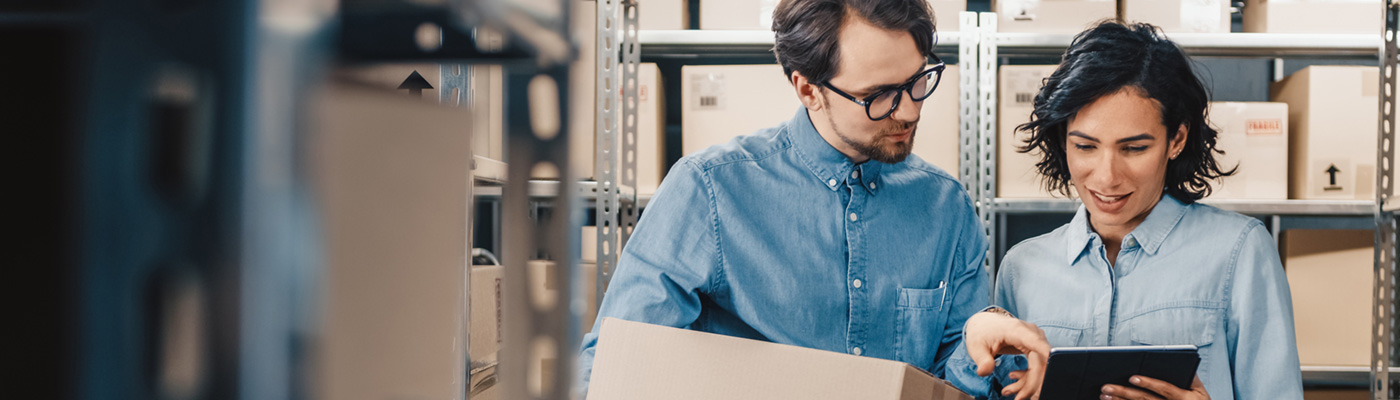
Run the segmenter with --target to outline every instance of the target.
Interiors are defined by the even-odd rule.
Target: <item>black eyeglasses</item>
[[[879,91],[862,99],[857,98],[831,85],[829,81],[821,83],[825,87],[865,108],[868,117],[875,122],[888,117],[899,105],[903,92],[908,92],[913,101],[922,101],[929,97],[936,89],[941,79],[941,75],[945,68],[945,64],[934,54],[935,65],[911,78],[903,84],[899,86]]]

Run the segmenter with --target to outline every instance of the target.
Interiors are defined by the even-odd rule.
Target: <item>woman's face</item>
[[[1090,221],[1096,232],[1120,239],[1143,221],[1161,197],[1165,181],[1167,162],[1184,148],[1187,130],[1183,125],[1172,140],[1168,141],[1166,129],[1161,120],[1161,108],[1157,101],[1146,97],[1137,88],[1125,88],[1115,93],[1103,96],[1082,108],[1067,124],[1066,156],[1072,183],[1090,215]]]

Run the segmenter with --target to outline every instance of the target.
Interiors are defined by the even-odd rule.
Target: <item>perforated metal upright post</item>
[[[979,135],[979,155],[976,164],[978,169],[977,194],[975,200],[988,245],[984,265],[991,276],[995,277],[996,256],[995,213],[994,207],[996,174],[996,155],[997,65],[997,17],[995,13],[985,12],[980,14],[979,28],[980,34],[977,59],[978,71],[978,87],[977,94],[980,98]]]
[[[621,171],[621,186],[632,189],[621,194],[617,218],[618,243],[615,252],[607,259],[611,262],[607,268],[599,266],[596,292],[597,304],[601,304],[621,251],[629,240],[638,218],[637,164],[638,158],[638,128],[639,90],[638,71],[640,64],[640,44],[638,39],[639,25],[639,2],[635,0],[622,0],[622,32],[621,49],[623,90],[622,95],[622,122],[621,161],[618,166]]]
[[[596,102],[597,106],[596,131],[596,176],[598,188],[596,195],[596,220],[597,234],[596,265],[598,277],[596,294],[600,300],[607,277],[611,276],[619,246],[618,224],[619,190],[618,145],[617,140],[621,131],[619,102],[624,86],[619,86],[618,39],[618,25],[622,0],[596,0],[597,14],[597,50]]]
[[[959,88],[959,149],[959,178],[965,190],[975,203],[978,199],[978,148],[979,128],[978,87],[979,68],[977,55],[980,33],[978,29],[978,17],[976,12],[963,12],[959,15],[961,25],[959,35],[959,57],[958,66],[960,75]]]
[[[581,207],[574,179],[566,178],[578,175],[570,170],[569,137],[588,132],[569,132],[569,58],[540,57],[532,64],[506,69],[506,136],[508,155],[507,179],[503,189],[502,219],[504,276],[502,294],[504,316],[499,371],[503,399],[571,399],[571,384],[574,380],[576,348],[580,342],[578,313],[572,311],[576,279],[579,233],[575,217]],[[532,220],[529,182],[534,169],[549,165],[562,177],[554,206],[548,213],[539,213],[539,220]],[[530,260],[545,260],[555,263],[545,279],[554,282],[555,300],[552,304],[534,301],[545,296],[533,292],[537,286],[529,284]],[[571,0],[560,0],[559,13],[547,26],[562,38],[569,37]],[[554,360],[550,363],[534,364],[533,360]]]
[[[1394,150],[1396,105],[1397,59],[1400,55],[1397,49],[1397,34],[1400,30],[1400,2],[1392,0],[1386,2],[1384,17],[1384,44],[1380,56],[1381,75],[1379,109],[1380,114],[1377,156],[1377,181],[1375,211],[1376,230],[1375,241],[1375,276],[1372,342],[1371,385],[1372,398],[1379,400],[1397,398],[1397,385],[1390,372],[1391,366],[1397,363],[1394,345],[1396,331],[1394,324],[1396,292],[1395,282],[1396,262],[1396,219],[1389,201],[1393,193]]]

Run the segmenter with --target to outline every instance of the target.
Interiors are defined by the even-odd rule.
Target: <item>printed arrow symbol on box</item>
[[[414,70],[398,87],[399,90],[408,89],[410,94],[419,96],[421,97],[423,89],[434,89],[432,85],[424,78],[420,75],[418,71]]]
[[[1336,177],[1340,170],[1333,164],[1324,172],[1329,174],[1330,178],[1330,182],[1329,186],[1336,186]]]

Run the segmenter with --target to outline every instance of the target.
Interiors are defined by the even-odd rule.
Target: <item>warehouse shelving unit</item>
[[[1387,14],[1387,32],[1385,36],[1342,34],[1272,34],[1256,33],[1168,34],[1192,56],[1249,57],[1275,58],[1275,78],[1282,76],[1281,58],[1331,57],[1336,58],[1380,58],[1389,78],[1383,84],[1381,131],[1378,147],[1378,197],[1376,201],[1278,200],[1274,201],[1206,200],[1202,202],[1226,210],[1269,219],[1276,240],[1281,230],[1301,227],[1326,228],[1376,229],[1376,324],[1373,367],[1341,367],[1303,366],[1304,383],[1315,385],[1370,386],[1375,399],[1396,398],[1395,392],[1393,339],[1395,222],[1393,214],[1384,209],[1390,188],[1393,133],[1385,122],[1393,114],[1396,55],[1395,48],[1396,2],[1389,2]],[[1070,215],[1081,206],[1077,199],[1012,199],[996,197],[997,100],[996,77],[999,57],[1059,56],[1074,38],[1071,34],[998,33],[995,13],[982,13],[979,23],[982,37],[978,74],[984,77],[980,90],[983,95],[980,109],[983,122],[980,137],[979,180],[982,184],[975,196],[990,218],[984,220],[989,230],[988,239],[997,249],[988,255],[988,266],[995,265],[997,256],[1005,252],[1006,217],[1012,215],[1057,213]]]
[[[1005,216],[1055,213],[1070,214],[1079,208],[1078,199],[1025,199],[997,198],[996,190],[997,67],[1005,57],[1058,57],[1074,38],[1072,34],[997,33],[995,13],[967,13],[960,15],[962,29],[958,32],[939,32],[940,46],[956,44],[962,75],[960,85],[960,178],[978,209],[990,244],[986,266],[993,274],[997,257],[1004,252]],[[1392,304],[1394,238],[1393,206],[1383,211],[1384,198],[1374,202],[1362,200],[1346,201],[1290,200],[1260,201],[1232,200],[1205,200],[1218,208],[1267,219],[1277,239],[1280,230],[1299,228],[1377,228],[1377,304]],[[1394,70],[1394,34],[1383,38],[1375,35],[1226,33],[1218,34],[1170,34],[1192,56],[1275,58],[1275,76],[1281,78],[1283,58],[1335,58],[1370,59],[1389,48],[1386,67]],[[767,31],[719,31],[685,30],[677,31],[642,31],[639,36],[644,60],[698,60],[733,57],[759,57],[771,54],[774,33]],[[1323,385],[1372,386],[1375,393],[1389,393],[1388,379],[1370,379],[1376,373],[1367,368],[1304,366],[1305,383]],[[1378,354],[1390,354],[1392,307],[1377,307]],[[1388,32],[1394,32],[1394,4],[1389,6]],[[1394,361],[1378,362],[1374,371],[1386,371]],[[1390,162],[1377,162],[1383,167],[1378,176],[1389,176]],[[1394,134],[1383,130],[1382,150]],[[1393,101],[1393,90],[1383,90],[1386,101]],[[1382,185],[1377,193],[1390,193],[1389,185]]]

